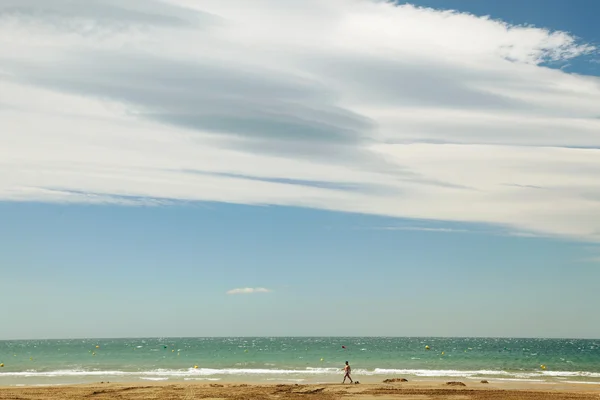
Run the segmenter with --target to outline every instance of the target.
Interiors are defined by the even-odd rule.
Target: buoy
[[[175,352],[175,350],[172,350],[172,352]]]
[[[324,358],[321,358],[320,361],[323,362],[324,360]]]
[[[441,355],[444,355],[445,353],[446,352],[442,352]]]
[[[540,364],[540,368],[544,370],[546,369],[546,366],[542,364],[541,366]]]
[[[430,348],[427,344],[425,347],[426,350],[429,350]]]
[[[101,347],[98,345],[95,346],[97,350],[98,349]]]
[[[92,352],[92,356],[95,356],[97,354],[94,352]]]
[[[198,367],[198,365],[196,365],[195,364],[194,369],[197,369]]]
[[[0,363],[0,367],[4,367],[4,364],[2,363]]]
[[[30,358],[31,362],[33,359],[31,356]]]

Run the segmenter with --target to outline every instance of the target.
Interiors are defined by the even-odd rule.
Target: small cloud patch
[[[258,287],[260,288],[238,288],[227,291],[226,294],[232,295],[243,294],[269,293],[271,290],[265,288],[262,288]]]

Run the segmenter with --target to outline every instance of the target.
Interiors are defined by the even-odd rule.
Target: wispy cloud
[[[595,255],[597,256],[591,256],[582,258],[578,260],[579,262],[584,263],[600,264],[600,255]]]
[[[399,231],[416,231],[429,232],[452,233],[466,233],[471,231],[464,229],[447,228],[433,227],[427,227],[405,226],[390,226],[386,227],[374,228],[378,230]]]
[[[134,204],[168,204],[175,201],[202,201],[293,206],[429,220],[494,224],[514,230],[598,241],[600,206],[597,177],[600,173],[600,118],[600,79],[546,66],[561,65],[597,50],[565,32],[527,26],[517,26],[469,14],[365,0],[265,0],[257,3],[244,0],[162,0],[89,0],[84,7],[70,1],[0,0],[0,200]]]
[[[269,293],[271,290],[264,288],[259,287],[257,288],[238,288],[227,291],[226,294],[232,295],[245,294]]]
[[[507,231],[501,233],[502,235],[507,236],[519,237],[528,238],[539,238],[546,237],[546,235],[543,235],[535,233],[522,231]]]
[[[501,236],[507,236],[529,238],[556,237],[550,234],[543,235],[538,233],[523,231],[512,231],[500,228],[493,229],[491,226],[486,229],[480,228],[475,228],[471,229],[467,228],[430,227],[414,226],[387,226],[385,227],[377,227],[371,229],[390,231],[408,231],[427,232],[450,233],[460,233],[483,234]]]

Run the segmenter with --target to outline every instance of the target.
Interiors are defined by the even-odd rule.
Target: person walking
[[[351,374],[351,368],[348,362],[348,361],[345,362],[344,371],[345,373],[344,378],[342,383],[345,384],[347,377],[350,381],[350,383],[353,383],[353,381],[350,374]]]

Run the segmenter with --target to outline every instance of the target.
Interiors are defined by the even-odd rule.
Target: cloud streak
[[[64,0],[49,2],[0,0],[0,200],[165,205],[183,200],[310,207],[328,210],[443,221],[494,224],[511,231],[600,241],[600,189],[596,182],[600,169],[600,78],[545,67],[547,61],[568,61],[597,51],[565,32],[512,25],[468,14],[364,0],[262,0],[251,5],[243,0],[90,1],[89,7],[76,7]]]
[[[429,227],[407,226],[391,226],[387,227],[374,228],[378,230],[397,231],[406,231],[427,232],[450,233],[468,233],[476,231],[471,231],[464,229],[447,228],[435,227]]]
[[[231,295],[250,294],[267,293],[271,292],[271,290],[264,288],[259,287],[257,288],[238,288],[227,291],[226,294]]]

